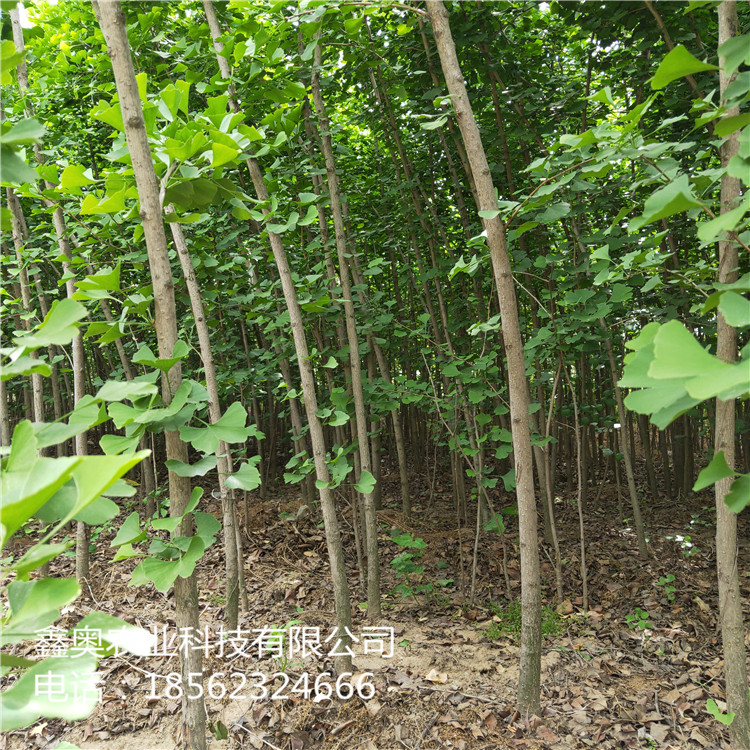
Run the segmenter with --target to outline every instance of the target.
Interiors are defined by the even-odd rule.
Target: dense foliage
[[[91,6],[82,0],[40,1],[27,8],[21,42],[3,1],[2,248],[2,348],[3,541],[33,521],[97,525],[119,513],[116,503],[99,498],[99,513],[81,513],[107,486],[57,508],[58,494],[81,484],[76,461],[106,461],[112,483],[152,451],[139,483],[143,509],[130,514],[117,537],[118,558],[142,557],[132,582],[168,590],[178,577],[187,578],[221,526],[198,508],[201,493],[219,472],[221,497],[255,491],[266,497],[280,482],[297,483],[311,509],[318,491],[336,487],[356,506],[359,494],[379,508],[382,465],[401,474],[401,511],[411,513],[410,474],[451,462],[458,522],[500,532],[512,516],[516,478],[503,327],[483,222],[502,217],[511,257],[526,364],[538,499],[547,542],[553,543],[555,496],[576,486],[582,513],[607,472],[627,473],[634,518],[662,493],[678,504],[687,494],[731,477],[720,497],[737,513],[750,501],[750,262],[750,113],[750,14],[741,5],[737,35],[719,46],[718,3],[448,2],[452,34],[497,194],[497,209],[477,211],[476,186],[423,4],[229,1],[215,5],[220,31],[216,50],[200,2],[125,2],[124,6],[141,105],[164,213],[174,239],[170,247],[179,341],[165,356],[157,340],[158,316],[133,162],[107,47]],[[282,238],[308,345],[330,477],[322,480],[302,409],[305,401],[293,313],[268,239]],[[158,502],[167,471],[196,484],[190,506],[168,516]],[[68,546],[47,534],[32,558],[13,562],[18,579],[6,589],[14,618],[13,587]],[[717,399],[732,404],[732,448],[718,448]],[[22,474],[48,477],[32,502],[7,490]],[[189,447],[189,462],[168,458],[163,435],[176,432]],[[358,388],[363,396],[368,447],[357,430]],[[176,364],[183,371],[179,389],[159,391]],[[722,323],[732,328],[735,343],[716,354]],[[260,164],[268,196],[259,194],[252,164]],[[147,537],[148,529],[173,533],[169,544]],[[368,557],[364,526],[357,555]],[[232,77],[216,64],[219,47]]]

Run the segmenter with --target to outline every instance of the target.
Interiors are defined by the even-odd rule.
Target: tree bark
[[[529,417],[529,395],[512,270],[502,221],[497,216],[492,219],[483,219],[497,290],[502,322],[505,349],[508,363],[509,397],[516,472],[516,491],[518,500],[522,599],[521,657],[518,697],[519,709],[528,714],[538,713],[540,706],[541,638],[541,599],[536,508]],[[442,67],[476,185],[478,211],[491,211],[497,208],[494,185],[479,131],[471,107],[451,34],[447,9],[441,0],[433,0],[425,5],[433,28]]]
[[[339,276],[341,284],[351,373],[351,383],[355,409],[355,421],[361,474],[367,473],[372,475],[372,464],[368,433],[368,424],[363,392],[361,358],[354,309],[345,233],[340,194],[329,124],[321,91],[319,72],[322,57],[320,39],[314,53],[314,70],[312,78],[312,91],[314,104],[321,131],[321,148],[325,161],[330,201],[339,266]],[[373,492],[363,492],[367,558],[367,617],[376,620],[381,616],[379,555],[378,548],[378,529]]]
[[[632,459],[630,452],[627,430],[626,413],[621,390],[618,384],[617,370],[610,336],[603,319],[599,319],[600,326],[605,333],[605,345],[608,357],[620,424],[621,446],[633,516],[633,520],[636,531],[637,540],[640,557],[645,559],[648,553],[645,534],[640,506],[640,501],[636,490]]]
[[[217,470],[220,496],[223,518],[223,533],[226,580],[226,599],[224,611],[225,626],[229,632],[237,629],[239,612],[240,566],[242,562],[238,555],[234,492],[226,488],[226,478],[231,472],[229,446],[221,440],[217,452]],[[209,332],[199,286],[188,248],[182,225],[170,220],[169,225],[182,269],[189,296],[206,379],[206,386],[209,398],[208,404],[209,422],[213,424],[220,420],[222,415],[219,399],[218,385]],[[165,217],[174,216],[174,208],[170,205],[165,210]]]
[[[338,634],[340,640],[339,653],[345,654],[350,642],[344,628],[352,628],[351,607],[342,543],[333,495],[330,486],[330,475],[326,461],[326,446],[322,423],[317,415],[318,409],[314,374],[306,339],[301,311],[285,249],[280,235],[268,231],[269,240],[277,267],[288,312],[296,352],[308,423],[320,498],[333,585]],[[221,55],[224,46],[220,41],[221,32],[211,0],[203,0],[203,6],[217,55],[217,61],[222,77],[230,78],[230,71],[227,59]],[[263,202],[269,199],[268,191],[260,167],[254,158],[249,158],[247,164],[258,199]],[[338,672],[351,671],[351,656],[343,655],[335,658]],[[239,111],[239,106],[232,96],[229,102],[234,111]]]
[[[715,494],[717,518],[716,534],[717,568],[720,615],[728,711],[736,713],[729,729],[733,748],[750,748],[750,704],[744,638],[745,634],[738,574],[737,517],[726,505],[725,498],[731,486],[732,478],[725,478],[715,484]],[[730,469],[735,468],[735,401],[716,399],[715,452],[722,451]],[[725,284],[731,283],[738,278],[738,249],[732,237],[719,242],[719,261],[718,282]],[[737,330],[729,325],[719,311],[717,318],[717,356],[724,361],[733,362],[737,356]],[[718,10],[719,24],[719,45],[734,38],[738,32],[737,6],[735,0],[723,0]],[[737,206],[741,191],[741,180],[724,173],[721,183],[721,215]],[[721,147],[721,164],[725,169],[729,160],[739,152],[739,131],[735,131],[725,139]],[[726,76],[723,65],[720,74],[720,88],[723,100],[725,90],[735,76]],[[738,116],[739,108],[729,108],[724,117]]]
[[[96,16],[105,38],[118,92],[126,138],[137,186],[143,227],[153,288],[155,311],[155,326],[160,358],[171,357],[177,338],[177,321],[173,280],[161,210],[158,183],[152,160],[127,34],[125,17],[119,0],[92,0]],[[188,673],[198,674],[202,686],[202,657],[200,649],[189,649],[186,657],[181,649],[183,701],[183,721],[186,726],[185,743],[191,750],[206,750],[206,713],[203,697],[188,700]],[[198,597],[195,572],[187,578],[177,577],[174,587],[174,597],[177,628],[190,628],[189,632],[197,634],[199,627]],[[189,479],[180,477],[169,471],[170,511],[172,515],[182,515],[190,499],[191,484]],[[176,431],[165,431],[167,458],[185,462],[189,460],[187,448]],[[179,361],[162,379],[162,398],[168,404],[181,383],[181,367]],[[187,529],[178,528],[175,534],[189,533]]]
[[[72,341],[73,389],[73,401],[74,407],[86,393],[85,380],[86,375],[84,346],[82,333],[79,329]],[[89,578],[89,544],[90,534],[87,525],[80,521],[76,524],[76,579],[82,581]],[[72,257],[63,212],[61,206],[55,206],[52,218],[60,251],[66,260],[62,263],[65,272],[72,272]],[[27,94],[29,86],[27,65],[24,60],[17,68],[18,87],[25,96],[25,107],[27,116],[33,115],[33,108]],[[14,42],[17,51],[21,53],[25,51],[24,38],[17,7],[10,11],[10,15]],[[88,432],[84,431],[75,436],[75,451],[77,456],[85,456],[88,452]],[[67,297],[71,299],[76,290],[75,283],[75,276],[71,273],[65,284]],[[38,162],[42,165],[44,161],[39,147],[35,146],[34,151]],[[45,181],[45,188],[50,189],[55,188],[52,183]],[[49,200],[44,200],[48,207],[55,205]],[[35,386],[34,392],[36,400],[38,390]]]

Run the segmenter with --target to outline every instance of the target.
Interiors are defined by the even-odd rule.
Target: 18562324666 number
[[[334,697],[345,701],[357,695],[364,700],[369,700],[376,694],[372,679],[375,675],[370,672],[354,674],[346,672],[335,678],[329,671],[313,676],[305,672],[294,680],[288,673],[280,672],[269,675],[259,672],[253,672],[249,676],[239,672],[216,672],[201,683],[201,673],[188,673],[187,696],[188,700],[203,697],[219,700],[224,698],[260,701],[267,700],[285,700],[294,696],[312,700],[323,700]],[[183,698],[182,676],[178,673],[170,673],[165,676],[150,673],[151,689],[149,699],[167,698],[172,700]],[[158,682],[165,683],[163,690],[158,692]],[[277,687],[273,686],[278,677],[283,683]]]

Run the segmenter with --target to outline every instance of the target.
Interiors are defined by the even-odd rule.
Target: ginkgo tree
[[[501,530],[505,589],[515,596],[505,559],[518,540],[523,553],[524,631],[521,708],[535,711],[539,703],[537,511],[542,511],[560,601],[576,586],[588,604],[585,528],[593,511],[634,518],[633,548],[646,559],[650,503],[662,496],[683,506],[690,493],[720,482],[719,527],[732,530],[724,509],[740,510],[747,493],[750,445],[742,427],[750,416],[747,381],[748,121],[747,9],[740,5],[735,37],[726,30],[730,3],[654,4],[529,3],[375,4],[332,2],[124,3],[100,1],[101,28],[89,2],[71,0],[30,6],[24,53],[8,38],[3,43],[2,180],[9,210],[2,211],[2,336],[8,341],[0,399],[3,445],[22,424],[53,424],[34,432],[37,449],[68,457],[76,434],[89,451],[117,461],[142,456],[139,502],[115,531],[116,558],[137,561],[132,583],[175,591],[181,625],[195,620],[195,573],[206,549],[221,535],[228,594],[224,625],[233,625],[242,591],[243,547],[232,527],[248,526],[255,496],[274,501],[278,482],[289,482],[316,521],[324,520],[338,626],[349,627],[359,591],[350,581],[355,558],[368,614],[377,617],[381,595],[377,507],[397,506],[409,517],[452,499],[459,562],[455,596],[469,600],[481,595],[481,538]],[[566,496],[576,504],[579,539],[562,539],[555,498]],[[599,497],[608,480],[627,485],[630,510]],[[563,549],[579,544],[582,583],[563,565]],[[199,705],[187,719],[196,748],[204,742]],[[62,212],[71,254],[63,259],[54,214]],[[76,368],[67,346],[80,329],[84,366]],[[223,503],[221,530],[206,508],[214,491]],[[717,545],[723,570],[735,547],[723,535]],[[28,83],[20,89],[13,65],[27,62]],[[743,711],[733,697],[734,733],[743,731]],[[167,488],[173,508],[157,513],[157,497]],[[397,465],[399,493],[388,484]]]

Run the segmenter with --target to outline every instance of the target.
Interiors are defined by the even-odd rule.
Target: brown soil
[[[558,530],[562,543],[565,595],[556,631],[543,639],[542,716],[520,717],[514,706],[518,672],[518,635],[498,632],[499,612],[508,606],[500,536],[484,532],[480,542],[477,591],[473,605],[461,593],[469,590],[474,522],[457,535],[449,496],[417,507],[409,522],[393,510],[381,511],[384,593],[401,581],[387,563],[401,551],[389,538],[388,529],[408,530],[428,542],[421,560],[426,570],[416,584],[453,577],[454,583],[414,597],[387,596],[380,625],[394,627],[396,649],[392,659],[358,653],[353,660],[357,673],[372,672],[376,695],[370,700],[310,700],[296,694],[283,700],[211,699],[206,703],[210,725],[228,730],[226,739],[211,739],[210,748],[348,749],[527,748],[728,748],[727,729],[706,713],[706,699],[713,698],[722,706],[722,659],[716,624],[717,614],[711,500],[707,494],[679,504],[664,500],[649,506],[650,560],[637,560],[634,537],[604,508],[586,510],[590,600],[588,613],[582,612],[576,509],[568,501],[558,504]],[[295,523],[280,519],[280,512],[295,513],[300,504],[286,489],[287,496],[271,501],[252,500],[244,544],[249,607],[240,617],[243,629],[283,625],[293,619],[328,634],[333,624],[332,595],[324,539],[314,517]],[[89,718],[74,725],[50,719],[0,738],[0,750],[50,750],[63,739],[87,750],[170,750],[180,745],[180,700],[149,699],[150,672],[163,676],[180,670],[176,657],[137,658],[126,655],[101,660],[104,700]],[[128,587],[133,561],[113,563],[108,541],[114,529],[99,536],[90,587],[58,625],[69,628],[90,610],[104,611],[146,628],[174,624],[172,600],[150,587]],[[217,542],[198,566],[203,623],[215,634],[222,623],[222,549]],[[228,690],[239,684],[226,676],[231,671],[249,676],[255,671],[270,675],[282,671],[277,660],[236,659],[230,663],[212,655],[203,662],[205,675],[223,672]],[[507,572],[513,598],[520,596],[520,576],[512,515],[505,541]],[[295,660],[285,668],[292,680],[333,670],[330,658]],[[345,513],[343,526],[355,605],[362,604],[352,535]],[[630,628],[626,619],[639,608],[649,613],[647,629]],[[543,554],[545,590],[551,604],[555,572]],[[673,599],[656,582],[670,572],[675,578]],[[359,605],[355,609],[355,635],[370,623]],[[72,559],[63,559],[52,574],[72,575]],[[386,480],[384,498],[395,493],[398,482]],[[748,593],[746,566],[741,566],[743,593]],[[31,653],[31,644],[15,652]],[[282,685],[278,677],[268,688]],[[498,637],[488,641],[488,629]]]

